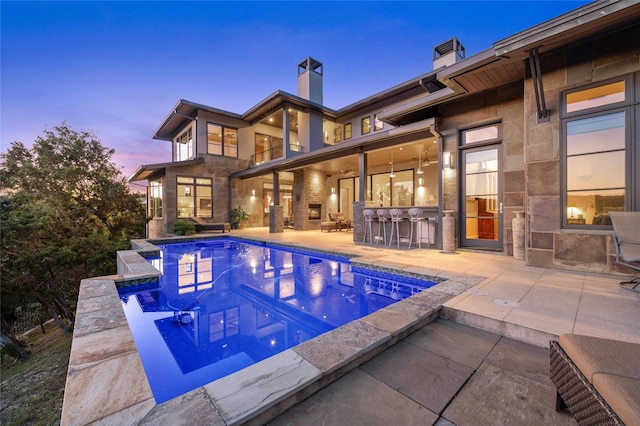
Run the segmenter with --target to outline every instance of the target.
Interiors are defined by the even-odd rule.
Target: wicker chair
[[[625,212],[609,212],[612,222],[614,230],[614,240],[616,247],[616,262],[640,272],[640,212],[634,211],[629,211]],[[631,291],[640,292],[640,275],[630,280],[621,282],[620,286]]]

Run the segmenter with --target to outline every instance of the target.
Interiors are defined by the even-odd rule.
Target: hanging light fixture
[[[393,152],[392,150],[391,157],[391,171],[389,176],[390,178],[394,178],[395,176],[393,168]]]
[[[423,174],[421,158],[421,149],[420,147],[419,154],[419,160],[418,165],[419,163],[418,169],[416,173],[419,174]]]

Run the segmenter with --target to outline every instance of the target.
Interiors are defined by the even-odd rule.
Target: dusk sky
[[[468,58],[491,47],[494,42],[582,6],[588,1],[521,1],[303,2],[223,2],[211,1],[177,2],[117,1],[61,2],[1,1],[1,123],[0,150],[5,153],[12,141],[20,141],[29,146],[42,131],[65,122],[76,130],[92,130],[105,146],[116,150],[113,160],[128,178],[139,165],[171,161],[170,142],[152,140],[152,135],[180,98],[241,114],[277,90],[297,94],[297,63],[309,56],[324,63],[324,104],[336,110],[432,70],[432,48],[454,36],[463,44]]]

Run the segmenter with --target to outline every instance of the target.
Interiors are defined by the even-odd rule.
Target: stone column
[[[284,225],[283,206],[279,205],[273,205],[269,207],[269,233],[280,233],[284,232]]]
[[[513,213],[517,216],[512,219],[513,241],[513,258],[520,260],[525,260],[525,217],[524,219],[525,211],[516,211]]]
[[[444,215],[442,223],[442,231],[443,235],[442,250],[443,253],[455,253],[455,211],[451,210],[443,210]]]

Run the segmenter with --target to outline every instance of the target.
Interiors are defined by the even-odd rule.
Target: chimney
[[[442,67],[452,65],[465,58],[465,49],[455,37],[442,43],[434,48],[433,59],[433,69],[436,70]]]
[[[318,104],[322,105],[323,101],[323,90],[322,73],[323,65],[318,61],[310,57],[308,57],[298,65],[298,96]]]

